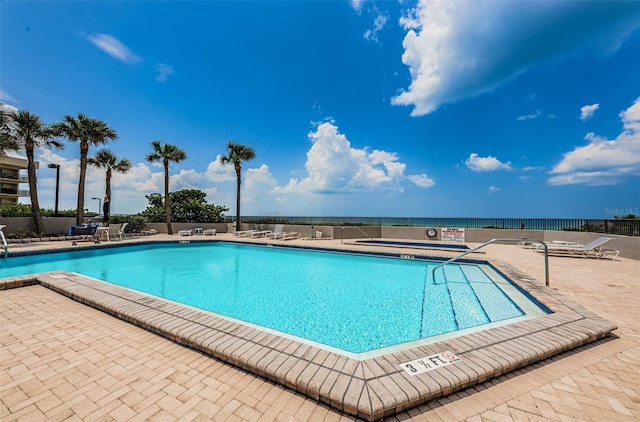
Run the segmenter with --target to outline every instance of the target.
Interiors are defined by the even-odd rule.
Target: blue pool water
[[[75,272],[304,338],[354,353],[358,353],[419,339],[449,332],[521,316],[523,312],[479,266],[464,264],[447,266],[443,274],[438,270],[435,284],[431,278],[431,268],[438,263],[422,261],[216,242],[203,244],[152,244],[87,250],[9,258],[0,262],[0,278],[57,270]],[[423,290],[427,285],[423,312]]]

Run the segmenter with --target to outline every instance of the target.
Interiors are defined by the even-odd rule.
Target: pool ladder
[[[545,242],[537,239],[519,238],[496,238],[488,241],[457,256],[435,266],[432,270],[432,278],[434,285],[436,281],[435,274],[436,269],[437,269],[455,261],[492,243],[497,242],[523,242],[536,243],[542,245],[544,249],[545,277],[546,286],[549,286],[548,252],[548,248]],[[420,338],[422,338],[424,322],[424,312],[426,297],[427,281],[425,278],[425,284],[423,290],[423,295],[420,326]],[[451,293],[447,286],[450,302],[452,303]],[[457,327],[457,319],[454,312],[454,318]]]
[[[6,226],[7,225],[0,225],[0,236],[2,239],[2,243],[4,248],[4,252],[3,257],[6,259],[8,256],[8,246],[3,230]]]
[[[476,251],[492,243],[497,242],[523,242],[536,243],[542,245],[544,249],[545,278],[546,286],[549,286],[548,252],[548,248],[545,242],[537,239],[519,238],[496,238],[488,241],[457,256],[439,264],[432,269],[432,278],[435,284],[435,273],[436,269],[453,262],[459,259],[468,254]]]

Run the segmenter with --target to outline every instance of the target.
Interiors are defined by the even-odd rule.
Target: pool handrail
[[[548,254],[548,249],[547,244],[543,241],[537,239],[521,238],[496,238],[488,241],[457,256],[439,264],[435,266],[432,270],[432,278],[435,284],[435,270],[438,268],[455,261],[464,256],[468,254],[476,251],[494,242],[526,242],[537,243],[543,246],[544,250],[545,276],[545,280],[546,286],[550,286],[549,279]]]
[[[373,241],[373,238],[370,236],[358,226],[342,226],[341,229],[341,244],[345,243],[344,242],[343,230],[346,228],[353,228],[357,229],[366,236],[369,240]]]
[[[7,225],[0,225],[0,237],[2,238],[2,242],[4,249],[4,256],[2,256],[6,259],[8,256],[8,246],[3,230],[6,226]]]

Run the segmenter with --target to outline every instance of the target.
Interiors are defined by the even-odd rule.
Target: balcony
[[[7,173],[2,173],[0,176],[1,179],[6,179],[14,181],[23,182],[28,182],[28,178],[27,176],[23,176]]]
[[[29,190],[23,190],[8,188],[1,188],[0,190],[0,194],[4,195],[20,197],[27,197],[31,194]]]

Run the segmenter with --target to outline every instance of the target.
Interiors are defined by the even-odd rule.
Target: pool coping
[[[607,336],[616,326],[500,260],[482,259],[509,278],[522,289],[554,313],[545,316],[485,330],[422,346],[414,347],[363,360],[355,359],[223,318],[213,314],[77,274],[59,271],[0,280],[0,290],[37,284],[191,348],[265,378],[346,413],[368,420],[375,420],[395,414]],[[411,376],[401,368],[401,364],[445,352],[452,352],[460,359],[453,364]]]

